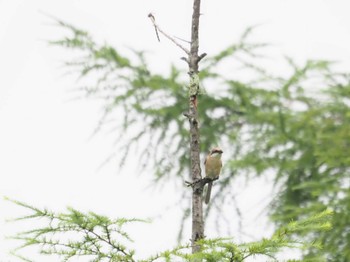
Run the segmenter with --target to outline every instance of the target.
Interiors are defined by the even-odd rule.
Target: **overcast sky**
[[[73,76],[65,76],[61,63],[71,56],[59,48],[48,47],[46,40],[54,40],[64,35],[61,29],[51,25],[52,21],[42,13],[47,13],[87,30],[101,43],[107,42],[122,50],[129,47],[150,51],[149,62],[156,71],[163,72],[167,68],[166,64],[175,63],[180,66],[186,66],[178,59],[184,54],[165,39],[158,43],[146,14],[153,12],[159,25],[169,33],[189,40],[192,1],[188,0],[59,0],[0,0],[0,195],[24,201],[33,205],[62,211],[66,206],[72,206],[86,211],[90,210],[115,217],[155,218],[153,225],[144,225],[131,229],[141,255],[153,254],[157,251],[172,247],[175,243],[180,211],[166,208],[174,202],[172,195],[179,191],[168,185],[167,190],[149,189],[150,177],[145,174],[137,174],[134,165],[128,165],[121,174],[117,174],[116,166],[112,163],[98,170],[100,165],[112,151],[112,144],[117,134],[100,134],[91,138],[92,133],[97,124],[101,111],[100,103],[83,100],[71,100],[76,96],[70,91],[80,85]],[[350,2],[346,0],[218,0],[214,1],[202,0],[202,11],[200,31],[200,50],[211,55],[237,40],[247,26],[261,25],[254,35],[254,40],[277,44],[273,52],[294,57],[300,62],[310,58],[319,58],[340,61],[343,68],[350,64]],[[13,242],[4,239],[5,235],[11,235],[19,229],[28,229],[24,226],[5,223],[4,219],[23,215],[23,210],[0,199],[0,261],[18,261],[6,253],[13,246]],[[257,205],[264,195],[252,197],[242,204],[248,210]],[[215,235],[213,226],[206,231],[209,236]],[[249,222],[257,215],[247,212]],[[258,226],[247,222],[253,232]],[[255,187],[260,188],[261,180]]]

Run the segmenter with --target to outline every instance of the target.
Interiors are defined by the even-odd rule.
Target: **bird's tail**
[[[208,204],[210,200],[210,196],[212,187],[212,182],[209,182],[208,185],[207,191],[205,199],[205,203]]]

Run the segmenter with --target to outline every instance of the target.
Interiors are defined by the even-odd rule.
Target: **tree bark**
[[[191,176],[194,183],[192,187],[193,190],[192,195],[192,237],[191,241],[192,247],[192,253],[196,253],[200,250],[200,246],[195,243],[199,240],[204,238],[203,202],[202,201],[203,186],[202,183],[196,183],[202,180],[200,162],[200,142],[197,99],[199,88],[198,68],[198,64],[201,58],[198,56],[199,42],[199,26],[200,8],[201,0],[194,0],[193,6],[190,53],[188,58],[190,79],[189,106],[190,137]]]
[[[188,63],[189,67],[190,84],[189,85],[189,111],[183,114],[189,119],[190,127],[190,156],[191,166],[190,168],[192,183],[188,183],[192,186],[192,236],[191,240],[192,248],[192,253],[200,252],[200,247],[197,243],[197,241],[204,238],[204,231],[203,208],[202,196],[204,185],[212,180],[209,181],[201,176],[200,159],[200,140],[197,102],[197,98],[200,88],[199,86],[198,65],[201,59],[206,56],[206,52],[198,56],[199,42],[199,26],[200,8],[201,0],[194,0],[193,4],[193,8],[191,32],[191,43],[190,50],[188,50],[177,42],[174,38],[167,34],[156,24],[154,16],[152,13],[148,15],[157,31],[159,32],[183,50],[188,56],[188,58],[181,58]],[[158,41],[159,39],[159,35],[157,35]]]

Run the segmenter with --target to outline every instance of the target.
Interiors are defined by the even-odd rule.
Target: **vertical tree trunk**
[[[204,238],[204,231],[203,208],[202,196],[203,188],[202,183],[195,183],[201,180],[200,155],[200,141],[198,123],[198,115],[196,105],[196,97],[192,96],[190,98],[190,116],[191,114],[190,123],[190,132],[191,140],[190,145],[191,169],[192,181],[194,181],[193,187],[192,198],[192,253],[199,251],[199,246],[195,244],[197,240]]]
[[[189,65],[190,84],[189,101],[189,111],[190,133],[190,147],[191,169],[191,175],[193,183],[192,206],[192,253],[198,252],[201,248],[195,243],[199,240],[204,238],[203,204],[202,199],[203,186],[202,183],[195,183],[203,178],[201,177],[200,158],[200,143],[198,113],[197,104],[197,97],[199,88],[198,65],[200,58],[198,55],[199,41],[198,34],[199,30],[200,0],[194,0],[192,19],[191,42],[190,54],[188,59]]]
[[[191,175],[192,181],[191,185],[193,190],[192,197],[192,253],[199,252],[200,248],[198,244],[196,244],[197,241],[204,238],[204,226],[203,213],[202,194],[205,183],[209,182],[202,178],[200,164],[200,143],[197,98],[199,90],[199,86],[198,65],[201,59],[207,55],[204,53],[198,56],[199,42],[199,26],[200,8],[201,0],[194,0],[193,5],[193,9],[191,31],[191,45],[189,50],[182,46],[172,37],[167,34],[156,24],[155,19],[152,13],[148,15],[157,31],[159,32],[183,50],[188,56],[188,58],[182,58],[188,63],[189,67],[190,84],[189,85],[189,111],[183,114],[189,119],[190,127],[190,145]],[[159,39],[158,32],[156,37]]]

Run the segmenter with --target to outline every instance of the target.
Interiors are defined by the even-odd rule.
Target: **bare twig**
[[[198,58],[198,62],[202,60],[207,54],[206,53],[202,53]]]
[[[188,64],[189,64],[189,62],[187,58],[185,57],[181,57],[180,59],[184,61]]]
[[[149,13],[148,17],[151,19],[154,25],[155,30],[158,41],[160,42],[160,38],[158,32],[157,26],[155,24],[155,19],[153,14],[151,13]]]
[[[159,38],[158,31],[167,38],[180,48],[188,55],[190,55],[190,51],[177,42],[175,38],[172,37],[166,33],[159,27],[155,21],[155,18],[153,14],[151,13],[149,13],[148,16],[152,22],[156,30],[157,37],[160,42]]]
[[[182,38],[174,36],[174,38],[175,38],[182,41],[187,43],[190,44],[191,44],[191,42]]]

